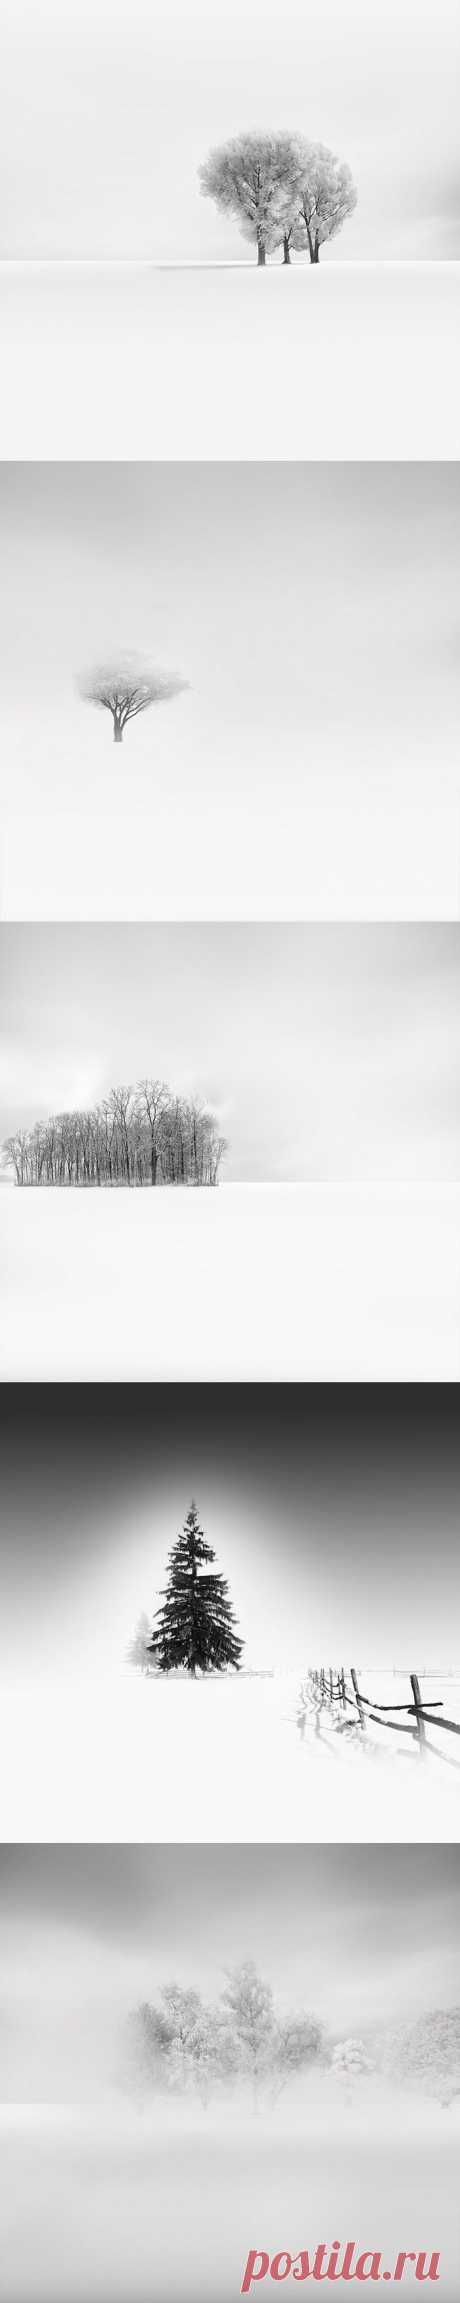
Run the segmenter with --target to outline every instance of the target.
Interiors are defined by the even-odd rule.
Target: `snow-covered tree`
[[[198,1672],[222,1671],[228,1668],[239,1669],[243,1643],[236,1634],[234,1613],[228,1594],[228,1584],[221,1574],[212,1572],[215,1553],[206,1540],[199,1522],[195,1504],[193,1500],[182,1531],[178,1536],[169,1556],[168,1582],[161,1595],[163,1603],[156,1616],[157,1627],[150,1641],[150,1650],[161,1672],[183,1668],[193,1676]]]
[[[79,691],[82,699],[108,711],[112,718],[114,742],[121,743],[127,723],[152,706],[173,698],[183,690],[187,683],[172,675],[164,674],[130,653],[115,657],[111,662],[97,666],[79,678]]]
[[[298,2013],[277,2020],[273,2062],[274,2076],[277,2094],[281,2092],[289,2080],[320,2060],[323,2050],[323,2030],[321,2024],[308,2014]]]
[[[254,2103],[257,2107],[261,2085],[273,2069],[277,2043],[277,2031],[272,1988],[258,1976],[254,1961],[248,1960],[229,1971],[221,2002],[224,2023],[232,2043],[235,2069],[239,2075],[250,2079]]]
[[[358,2037],[350,2036],[336,2044],[333,2049],[331,2061],[331,2073],[342,2084],[347,2098],[351,2098],[356,2083],[369,2076],[375,2067],[372,2059],[362,2040]]]
[[[153,1669],[152,1660],[150,1652],[151,1628],[146,1611],[141,1611],[133,1636],[128,1648],[127,1660],[136,1668],[148,1675]]]
[[[436,2010],[423,2014],[410,2026],[392,2033],[383,2044],[383,2069],[389,2077],[437,2097],[447,2107],[460,2093],[460,2005],[445,2009]]]
[[[145,2094],[159,2090],[175,2095],[197,2093],[203,2104],[207,2104],[212,2086],[221,2075],[223,2064],[220,2042],[220,2029],[216,2011],[205,2002],[200,1992],[192,1988],[184,1988],[174,1981],[161,1990],[158,2004],[144,2003],[130,2019],[128,2031],[129,2075],[137,2090]]]
[[[252,132],[240,135],[213,149],[199,171],[201,190],[204,196],[212,198],[220,210],[238,218],[244,237],[257,247],[257,261],[259,266],[265,265],[267,256],[280,242],[279,216],[282,199],[288,195],[291,179],[291,137],[287,134],[260,134]]]
[[[292,164],[291,187],[279,212],[283,223],[285,246],[309,253],[310,263],[319,263],[320,247],[337,235],[347,218],[356,208],[357,194],[348,164],[339,161],[334,154],[321,144],[310,144],[300,137],[292,140]]]

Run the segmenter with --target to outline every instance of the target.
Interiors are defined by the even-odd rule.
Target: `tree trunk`
[[[319,244],[316,240],[312,247],[311,258],[311,263],[319,263]]]
[[[287,235],[285,235],[283,245],[283,261],[284,265],[289,265],[291,261],[289,239]]]
[[[261,238],[258,238],[258,259],[257,257],[258,267],[265,266],[266,260],[266,255],[265,246]]]
[[[114,718],[114,741],[121,743],[122,741],[122,729]]]

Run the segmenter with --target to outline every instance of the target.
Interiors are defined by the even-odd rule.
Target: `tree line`
[[[345,2109],[366,2079],[428,2095],[447,2109],[460,2095],[460,2006],[425,2011],[412,2022],[372,2030],[365,2040],[358,2035],[334,2036],[319,2018],[298,2008],[280,2014],[271,1987],[259,1974],[252,1959],[229,1970],[223,1990],[215,2003],[207,2002],[200,1991],[173,1982],[160,1990],[157,2000],[140,2004],[128,2017],[123,2074],[127,2088],[144,2097],[156,2092],[195,2096],[206,2106],[213,2096],[241,2086],[249,2093],[255,2112],[265,2102],[275,2104],[290,2082],[311,2070],[339,2085]]]
[[[292,250],[305,254],[311,264],[318,264],[321,247],[336,236],[357,205],[357,195],[350,168],[321,143],[313,143],[299,133],[287,132],[272,134],[245,134],[238,136],[213,149],[199,171],[201,194],[212,199],[223,214],[236,216],[244,237],[256,247],[258,266],[265,266],[267,256],[281,247],[285,266],[290,264]]]
[[[28,1129],[19,1129],[3,1143],[3,1159],[19,1186],[130,1186],[183,1185],[216,1186],[226,1145],[213,1114],[198,1100],[173,1096],[163,1083],[145,1078],[137,1087],[116,1087],[96,1108],[61,1113]]]

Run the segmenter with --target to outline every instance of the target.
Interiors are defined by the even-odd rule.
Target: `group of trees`
[[[153,706],[172,699],[186,688],[187,682],[178,677],[162,673],[149,663],[130,653],[115,656],[110,662],[94,667],[80,676],[78,686],[81,698],[108,712],[112,720],[114,742],[121,743],[127,724]]]
[[[141,2094],[159,2090],[174,2094],[196,2094],[204,2105],[216,2089],[226,2090],[239,2083],[249,2090],[255,2110],[264,2097],[276,2101],[290,2078],[320,2060],[324,2045],[320,2022],[300,2012],[284,2017],[277,2013],[271,1986],[260,1978],[251,1959],[229,1972],[219,2000],[213,2005],[205,2001],[200,1991],[172,1983],[161,1991],[156,2003],[143,2003],[129,2018],[127,2063],[129,2083]]]
[[[284,132],[272,135],[253,134],[241,135],[212,150],[199,172],[202,195],[212,198],[222,212],[238,218],[244,237],[256,246],[258,266],[265,265],[267,255],[281,247],[285,266],[290,263],[292,249],[308,255],[311,264],[319,263],[320,247],[333,238],[356,206],[357,194],[348,164],[340,161],[328,148],[297,133]]]
[[[151,1657],[155,1668],[163,1674],[176,1669],[187,1671],[192,1677],[199,1673],[239,1670],[243,1644],[238,1636],[226,1579],[214,1569],[215,1553],[206,1540],[198,1519],[196,1506],[193,1500],[183,1526],[171,1550],[168,1562],[168,1581],[161,1595],[163,1604],[155,1616],[156,1629],[151,1630],[146,1615],[140,1619],[129,1654],[129,1660],[144,1671],[148,1671]]]
[[[62,1113],[27,1130],[20,1129],[7,1138],[3,1146],[4,1164],[13,1171],[17,1185],[93,1186],[216,1185],[226,1145],[212,1113],[197,1100],[173,1096],[162,1082],[144,1079],[137,1088],[119,1086],[95,1109]]]
[[[275,2104],[290,2080],[316,2068],[318,2075],[340,2086],[345,2106],[351,2104],[365,2082],[407,2088],[436,2100],[446,2110],[460,2096],[460,2007],[426,2011],[408,2027],[373,2035],[365,2043],[358,2035],[336,2040],[317,2018],[298,2009],[285,2016],[278,2013],[271,1986],[260,1977],[251,1959],[228,1972],[224,1989],[215,2005],[205,2001],[200,1991],[173,1983],[162,1989],[156,2002],[141,2004],[129,2017],[125,2075],[129,2086],[141,2096],[157,2091],[198,2096],[205,2106],[213,2093],[243,2086],[250,2093],[255,2110],[265,2101]]]

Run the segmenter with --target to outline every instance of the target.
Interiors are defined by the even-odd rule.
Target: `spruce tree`
[[[229,1667],[239,1670],[243,1642],[237,1636],[234,1613],[228,1594],[228,1584],[221,1574],[212,1572],[215,1553],[206,1541],[199,1523],[196,1507],[192,1500],[182,1531],[178,1536],[169,1556],[167,1585],[161,1593],[163,1603],[156,1616],[158,1627],[153,1633],[149,1648],[162,1672],[184,1668],[194,1676],[197,1671],[222,1671]]]

